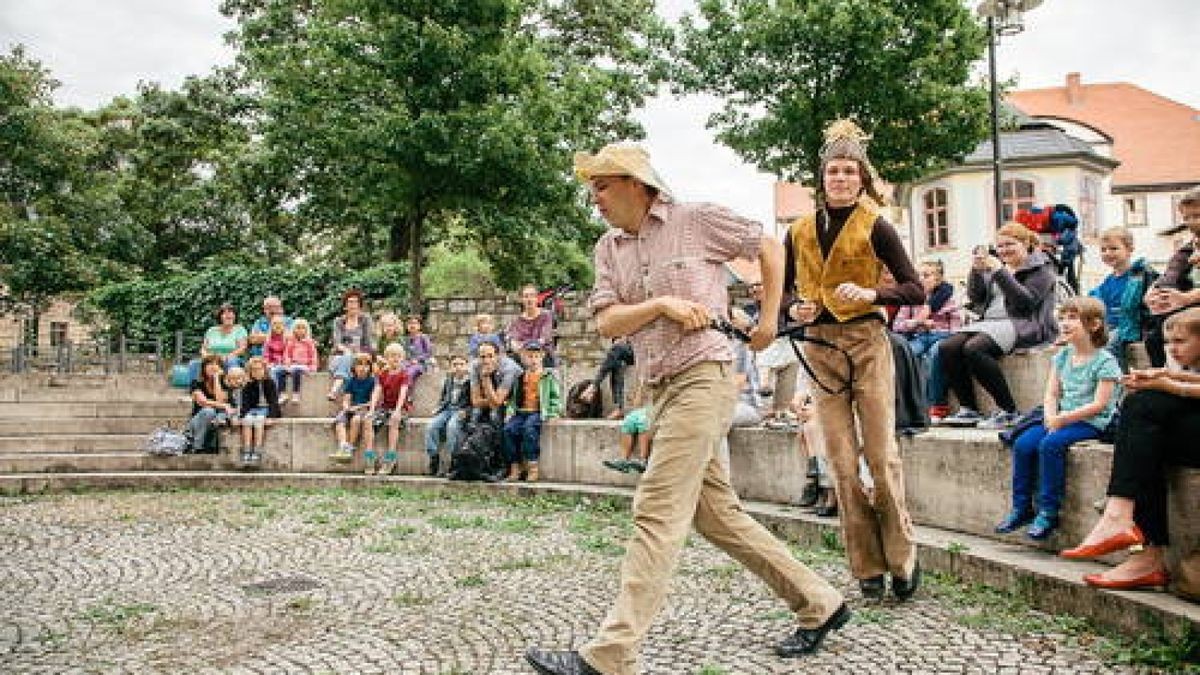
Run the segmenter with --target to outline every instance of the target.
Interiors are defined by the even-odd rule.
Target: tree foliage
[[[630,114],[652,92],[660,70],[656,54],[664,34],[649,0],[428,0],[400,3],[383,0],[225,0],[222,10],[238,20],[239,65],[262,94],[259,132],[291,181],[288,195],[304,228],[344,243],[347,262],[356,265],[384,256],[389,260],[409,259],[412,270],[424,266],[424,249],[444,239],[450,223],[462,218],[480,226],[470,231],[502,277],[511,278],[541,250],[522,245],[536,239],[589,244],[599,229],[583,208],[580,192],[569,173],[571,151],[640,133]],[[414,302],[420,302],[419,276],[413,290]]]
[[[724,107],[708,119],[708,127],[718,130],[718,139],[764,170],[811,184],[817,168],[824,126],[835,118],[852,117],[872,136],[871,157],[885,179],[894,182],[912,180],[943,163],[970,151],[987,133],[988,95],[985,87],[971,83],[971,65],[981,57],[987,37],[961,0],[700,0],[698,16],[684,16],[678,35],[676,85],[679,92],[714,94],[724,99]]]

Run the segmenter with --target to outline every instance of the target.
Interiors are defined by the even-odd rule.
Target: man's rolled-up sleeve
[[[614,263],[611,250],[612,242],[608,237],[602,237],[597,243],[594,251],[595,269],[595,279],[592,291],[588,299],[587,306],[594,315],[604,309],[619,303],[620,299],[616,289]]]

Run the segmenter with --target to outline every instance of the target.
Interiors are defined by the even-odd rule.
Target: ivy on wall
[[[341,295],[346,289],[359,288],[367,296],[369,309],[376,314],[386,309],[401,311],[407,306],[408,290],[407,263],[390,263],[356,271],[321,268],[231,266],[157,280],[144,280],[108,285],[91,292],[84,301],[82,311],[90,322],[106,327],[111,336],[124,335],[131,345],[148,344],[158,339],[171,346],[176,330],[184,334],[184,354],[197,353],[205,329],[215,324],[214,311],[223,303],[231,303],[238,311],[238,323],[248,328],[260,316],[262,299],[271,295],[281,297],[288,316],[308,319],[319,346],[327,344],[334,319],[341,311]]]

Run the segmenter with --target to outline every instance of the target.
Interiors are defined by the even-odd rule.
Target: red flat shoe
[[[1084,582],[1093,587],[1116,590],[1136,590],[1153,588],[1163,590],[1169,583],[1170,579],[1168,573],[1164,570],[1160,569],[1142,576],[1124,580],[1109,580],[1098,574],[1088,574],[1083,577]]]
[[[1145,537],[1138,527],[1135,525],[1093,545],[1084,545],[1061,551],[1059,556],[1070,559],[1089,559],[1135,546],[1142,546],[1145,542]]]

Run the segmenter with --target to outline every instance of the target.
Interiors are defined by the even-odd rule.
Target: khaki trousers
[[[815,417],[820,427],[824,449],[835,479],[840,517],[852,575],[861,580],[889,572],[894,576],[909,578],[916,560],[912,524],[905,504],[903,470],[895,438],[895,378],[892,351],[885,327],[876,320],[861,320],[844,324],[818,324],[807,327],[807,334],[832,342],[848,352],[854,364],[854,383],[850,393],[831,395],[813,382]],[[835,391],[844,384],[848,376],[845,358],[837,349],[801,342],[805,358],[821,383]],[[867,498],[858,475],[860,453],[864,457],[874,484],[874,506]]]
[[[842,596],[829,583],[792,557],[786,546],[744,511],[729,481],[727,467],[718,459],[718,449],[728,430],[736,397],[731,364],[705,361],[657,385],[650,386],[652,450],[647,470],[640,479],[633,503],[634,534],[627,544],[618,595],[595,639],[580,650],[585,660],[605,675],[635,675],[638,671],[638,650],[656,614],[661,610],[681,550],[692,524],[700,534],[759,576],[796,613],[799,626],[810,628],[820,625],[842,604]]]

